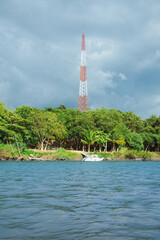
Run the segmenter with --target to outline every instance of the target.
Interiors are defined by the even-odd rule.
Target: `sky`
[[[87,73],[89,105],[91,109],[105,107],[108,109],[118,109],[122,111],[131,111],[140,116],[144,119],[149,117],[153,114],[160,115],[160,1],[156,0],[136,0],[132,1],[126,0],[33,0],[0,0],[0,100],[10,108],[15,108],[24,105],[41,108],[50,107],[57,107],[62,104],[69,108],[78,108],[80,73],[81,51],[81,36],[84,31],[86,39]]]

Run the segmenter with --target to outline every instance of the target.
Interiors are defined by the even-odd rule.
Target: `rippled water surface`
[[[117,239],[160,239],[160,162],[0,162],[0,239],[54,239],[75,240],[90,239],[94,240]]]

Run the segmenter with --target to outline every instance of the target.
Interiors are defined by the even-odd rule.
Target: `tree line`
[[[131,112],[122,112],[119,110],[102,108],[94,110],[89,110],[86,112],[80,112],[79,110],[70,108],[68,110],[63,104],[56,108],[47,107],[43,110],[27,106],[17,107],[15,111],[11,110],[7,110],[6,106],[0,101],[0,142],[6,144],[11,143],[21,143],[26,145],[31,148],[41,148],[41,150],[48,149],[52,149],[56,147],[62,147],[68,149],[92,151],[116,151],[124,146],[131,149],[150,151],[160,151],[160,116],[153,115],[145,120]]]

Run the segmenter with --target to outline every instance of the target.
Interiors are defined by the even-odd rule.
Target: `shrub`
[[[16,147],[12,144],[2,144],[1,142],[0,147],[0,154],[2,157],[15,158],[18,156],[18,152]]]
[[[32,150],[25,150],[25,152],[24,150],[22,154],[25,156],[29,156],[30,154],[34,155],[36,153]]]
[[[101,152],[96,152],[96,151],[93,153],[98,155],[98,157],[103,158],[107,158],[111,156],[113,154],[109,153]],[[92,156],[92,153],[91,154]]]
[[[128,150],[124,153],[124,157],[127,159],[136,159],[137,156],[136,151],[132,150]]]
[[[57,150],[55,154],[56,158],[61,159],[67,159],[65,160],[73,159],[71,160],[79,158],[80,160],[82,158],[81,154],[74,152],[70,152],[62,148],[61,148],[57,149]]]
[[[123,158],[123,154],[120,152],[115,152],[111,155],[115,158]]]
[[[139,151],[138,155],[140,158],[145,159],[151,159],[152,158],[152,154],[148,152],[144,151],[140,152]]]
[[[119,152],[122,154],[125,154],[128,150],[128,148],[127,147],[124,147],[120,148]]]

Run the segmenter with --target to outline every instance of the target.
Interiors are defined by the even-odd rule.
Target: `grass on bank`
[[[62,148],[60,148],[53,152],[54,151],[41,151],[28,149],[24,146],[23,145],[18,147],[14,144],[13,145],[9,144],[2,144],[1,142],[0,147],[0,158],[9,159],[16,159],[20,157],[22,157],[26,160],[31,155],[35,157],[35,158],[52,159],[59,160],[57,159],[68,160],[80,160],[82,159],[82,155],[80,153],[68,151]],[[96,154],[100,157],[109,158],[113,160],[120,159],[148,159],[156,159],[160,160],[160,153],[149,152],[145,151],[130,150],[124,147],[117,152],[99,152],[89,153],[92,154]]]
[[[26,150],[27,151],[23,152],[23,155],[28,156],[31,154],[38,158],[42,158],[47,159],[47,158],[52,159],[50,158],[58,159],[62,159],[67,160],[72,159],[70,160],[82,159],[82,155],[78,153],[74,152],[71,152],[66,150],[62,148],[61,148],[57,149],[57,150],[53,152],[54,151],[48,151],[38,152],[40,151]]]
[[[0,157],[3,158],[12,158],[19,157],[20,155],[19,151],[18,150],[16,146],[15,148],[15,145],[10,144],[6,144],[0,143]]]
[[[156,159],[160,157],[160,154],[158,153],[156,153],[144,151],[131,150],[126,148],[121,148],[119,151],[115,152],[106,153],[102,152],[103,153],[95,152],[96,155],[97,153],[99,157],[110,158],[114,160],[119,159]]]
[[[59,160],[57,159],[68,160],[80,160],[82,159],[82,155],[80,153],[72,152],[66,150],[62,148],[57,149],[55,152],[51,151],[35,151],[30,149],[24,148],[18,148],[18,150],[16,145],[6,144],[0,144],[0,157],[2,158],[15,159],[21,157],[22,157],[25,159],[29,157],[30,157],[30,155],[34,156],[35,158],[52,159]]]

